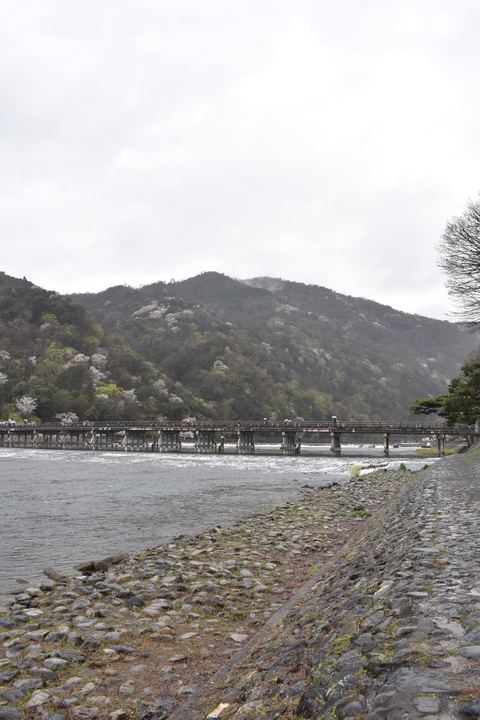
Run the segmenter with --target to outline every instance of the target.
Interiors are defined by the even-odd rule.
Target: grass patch
[[[462,454],[461,458],[462,462],[470,466],[476,465],[480,465],[480,442],[476,442],[471,448],[469,448],[465,454]]]
[[[353,635],[351,634],[346,634],[341,637],[336,639],[332,644],[332,652],[335,657],[339,657],[352,643]]]
[[[430,448],[418,448],[416,451],[416,457],[438,457],[439,453],[437,447],[432,447]],[[459,452],[460,446],[454,445],[446,445],[444,451],[445,456],[457,454]]]
[[[370,512],[363,510],[353,510],[351,513],[351,517],[356,518],[362,518],[371,517],[372,514]]]

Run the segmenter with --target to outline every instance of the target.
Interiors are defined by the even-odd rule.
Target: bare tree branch
[[[480,199],[475,202],[468,203],[463,215],[453,218],[447,225],[441,241],[438,247],[439,255],[438,265],[447,276],[446,284],[449,294],[459,309],[455,313],[458,320],[465,323],[472,332],[480,330]]]

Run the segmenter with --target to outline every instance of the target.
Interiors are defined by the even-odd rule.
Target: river
[[[290,499],[298,499],[306,486],[316,487],[330,483],[348,481],[354,465],[396,467],[403,461],[411,470],[421,468],[427,461],[415,458],[413,448],[394,449],[388,459],[378,450],[345,446],[340,457],[332,457],[325,446],[323,454],[313,456],[177,454],[0,449],[0,602],[23,586],[18,580],[38,583],[46,566],[71,573],[74,565],[84,560],[99,559],[118,552],[132,552],[159,545],[180,534],[194,535],[213,525],[226,525],[240,518]]]

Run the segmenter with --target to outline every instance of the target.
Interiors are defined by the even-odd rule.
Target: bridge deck
[[[404,421],[341,422],[337,420],[327,421],[296,422],[246,421],[184,422],[173,421],[163,422],[138,421],[130,422],[125,421],[84,423],[66,426],[59,423],[0,423],[0,447],[105,450],[139,450],[159,452],[181,451],[182,441],[194,439],[196,452],[224,452],[225,439],[235,439],[239,453],[254,453],[255,441],[261,438],[276,436],[280,438],[280,449],[283,455],[300,454],[302,440],[327,435],[331,441],[330,450],[335,454],[341,454],[341,436],[379,435],[383,437],[384,454],[389,455],[390,435],[421,436],[437,443],[439,453],[443,454],[446,437],[464,438],[469,445],[479,437],[478,429],[474,426],[461,425],[449,426],[443,423]]]

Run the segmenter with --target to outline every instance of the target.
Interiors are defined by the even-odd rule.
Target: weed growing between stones
[[[355,509],[350,513],[351,517],[356,518],[364,518],[371,517],[373,513],[363,510],[359,509]]]

